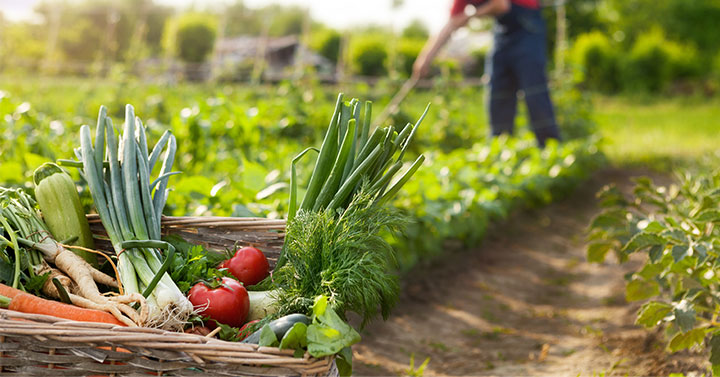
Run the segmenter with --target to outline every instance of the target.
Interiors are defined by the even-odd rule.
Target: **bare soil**
[[[482,245],[466,250],[448,253],[440,259],[416,268],[405,279],[400,301],[387,322],[378,320],[362,331],[362,342],[353,348],[355,375],[384,376],[413,374],[410,368],[412,359],[416,370],[429,357],[423,375],[532,376],[666,376],[673,372],[695,377],[707,372],[707,356],[699,352],[683,352],[671,355],[664,352],[665,340],[663,332],[647,330],[634,324],[635,315],[641,303],[627,303],[624,296],[625,275],[635,270],[642,261],[641,256],[621,266],[610,256],[604,264],[591,264],[586,261],[586,228],[599,209],[594,194],[605,184],[614,183],[628,193],[632,189],[631,177],[649,174],[644,171],[623,171],[610,169],[596,174],[570,197],[540,210],[518,213],[489,233]],[[654,179],[667,180],[664,176],[655,175]]]

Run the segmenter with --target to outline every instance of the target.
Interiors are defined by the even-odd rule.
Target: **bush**
[[[685,45],[674,42],[666,42],[665,46],[670,56],[671,64],[671,79],[689,79],[698,78],[703,75],[703,69],[702,60],[699,56],[697,49],[692,45]]]
[[[388,52],[386,47],[387,37],[380,35],[358,35],[352,39],[349,48],[349,57],[352,70],[359,75],[368,76],[381,76],[387,74],[387,62]]]
[[[720,83],[720,52],[718,52],[713,59],[711,65],[710,70],[711,78],[715,81],[719,83]]]
[[[470,56],[464,63],[462,68],[464,76],[473,77],[482,77],[485,72],[485,62],[487,55],[487,49],[477,49],[470,52]]]
[[[167,30],[168,31],[166,45],[175,55],[183,61],[189,63],[201,63],[205,61],[215,45],[216,31],[215,19],[211,16],[202,14],[188,13],[180,16],[169,23]]]
[[[396,58],[394,62],[396,65],[396,70],[402,75],[409,77],[412,73],[413,65],[425,43],[424,40],[403,38],[398,41],[396,52]]]
[[[683,45],[666,39],[662,31],[655,29],[639,36],[633,45],[624,68],[627,87],[632,90],[663,91],[672,80],[697,77],[702,74],[702,68],[699,62],[696,49],[690,45]]]
[[[660,31],[654,30],[640,35],[633,45],[623,69],[626,88],[635,91],[647,91],[656,92],[664,90],[671,79],[673,67],[672,53],[667,46],[668,42]]]
[[[341,42],[341,34],[332,29],[324,29],[317,32],[313,33],[310,44],[310,47],[324,57],[336,64],[338,60]]]
[[[608,92],[616,91],[620,85],[619,77],[620,79],[619,59],[612,42],[606,35],[600,32],[596,31],[580,35],[575,42],[570,54],[571,62],[579,68],[578,75],[579,81],[585,84],[588,88]]]
[[[429,31],[426,25],[420,20],[416,19],[409,23],[403,30],[401,36],[408,39],[415,39],[426,40],[429,36]]]

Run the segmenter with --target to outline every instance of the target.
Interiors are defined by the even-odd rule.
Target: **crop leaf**
[[[676,245],[672,247],[671,252],[674,262],[676,263],[680,261],[689,255],[690,249],[691,248],[687,245]]]
[[[295,349],[295,357],[301,357],[304,353],[304,348],[307,347],[307,325],[301,322],[297,322],[285,334],[280,342],[279,349]]]
[[[672,309],[672,306],[666,303],[659,302],[655,301],[651,301],[643,305],[640,310],[638,316],[636,320],[636,324],[639,324],[649,328],[656,326],[663,318],[669,314]]]
[[[266,324],[261,330],[259,343],[257,344],[260,346],[264,346],[273,347],[278,345],[279,343],[275,334],[273,330]]]
[[[664,237],[667,239],[676,243],[685,243],[687,242],[687,238],[685,234],[682,230],[678,229],[674,229],[670,230],[667,230],[660,235]]]
[[[648,253],[650,260],[652,263],[656,263],[660,260],[663,255],[664,247],[660,245],[656,245],[651,247]]]
[[[604,261],[607,254],[612,247],[612,243],[608,242],[597,242],[589,245],[588,250],[588,255],[587,257],[589,262],[600,263]]]
[[[663,272],[664,268],[663,264],[659,263],[648,263],[636,274],[646,280],[650,280],[654,278]]]
[[[675,322],[683,333],[686,333],[694,327],[696,319],[696,312],[691,303],[687,300],[683,299],[673,308],[673,313],[675,317]]]
[[[642,230],[646,233],[651,233],[656,234],[660,233],[666,229],[662,224],[657,221],[652,221]]]
[[[657,282],[653,281],[648,281],[640,279],[636,279],[627,284],[626,291],[626,299],[629,301],[636,301],[648,299],[659,294],[659,286]]]
[[[716,222],[720,221],[720,210],[714,209],[708,209],[710,210],[705,210],[701,212],[696,216],[694,220],[700,222]]]
[[[591,228],[611,229],[624,225],[625,220],[620,211],[611,212],[607,211],[596,216],[592,221],[590,225]]]
[[[712,371],[714,376],[720,376],[720,333],[717,332],[713,334],[708,343],[710,350],[710,355],[709,360],[712,365]]]
[[[352,352],[351,347],[344,347],[337,355],[336,362],[340,376],[352,376]]]
[[[315,357],[321,357],[335,354],[348,347],[360,341],[360,335],[349,325],[341,319],[335,311],[328,307],[328,298],[322,295],[317,297],[313,306],[313,317],[312,322],[307,329],[307,334],[308,352]]]
[[[681,332],[677,333],[672,339],[667,347],[671,350],[669,351],[675,352],[692,347],[692,346],[702,344],[705,337],[705,330],[701,328],[697,328],[692,330],[685,333]]]
[[[659,235],[651,233],[644,232],[640,232],[631,238],[629,242],[623,247],[622,251],[626,253],[631,253],[638,250],[649,246],[662,245],[667,242],[665,238]]]

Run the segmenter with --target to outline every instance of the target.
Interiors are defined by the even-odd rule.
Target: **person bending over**
[[[548,89],[546,71],[546,46],[545,25],[541,14],[538,0],[453,0],[449,19],[439,34],[429,40],[414,63],[413,70],[413,79],[418,79],[427,74],[432,61],[440,49],[449,39],[453,32],[467,24],[471,17],[495,17],[493,46],[486,59],[486,71],[490,78],[488,88],[487,105],[492,135],[513,134],[518,92],[523,91],[530,118],[530,123],[538,143],[542,148],[548,138],[560,139],[553,108]],[[468,14],[464,11],[468,5],[474,6],[474,12]]]

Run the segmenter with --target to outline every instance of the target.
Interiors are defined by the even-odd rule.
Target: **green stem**
[[[175,248],[169,243],[157,240],[135,240],[133,241],[128,241],[122,242],[121,247],[124,249],[153,248],[167,249],[167,255],[165,261],[155,273],[155,275],[142,293],[146,299],[153,291],[171,264],[175,253]]]
[[[18,288],[19,281],[20,275],[20,267],[21,263],[20,254],[20,248],[18,242],[18,238],[14,231],[10,226],[4,216],[0,216],[0,222],[3,226],[10,237],[12,246],[14,250],[15,258],[15,262],[13,276],[12,288]],[[8,240],[3,238],[4,242]]]
[[[58,278],[52,278],[52,280],[51,280],[53,284],[56,288],[58,292],[61,302],[68,304],[72,304],[72,303],[68,294],[68,293],[65,288],[61,283]]]
[[[11,299],[8,297],[1,295],[0,296],[0,307],[5,309],[9,308],[10,302],[11,304]]]

